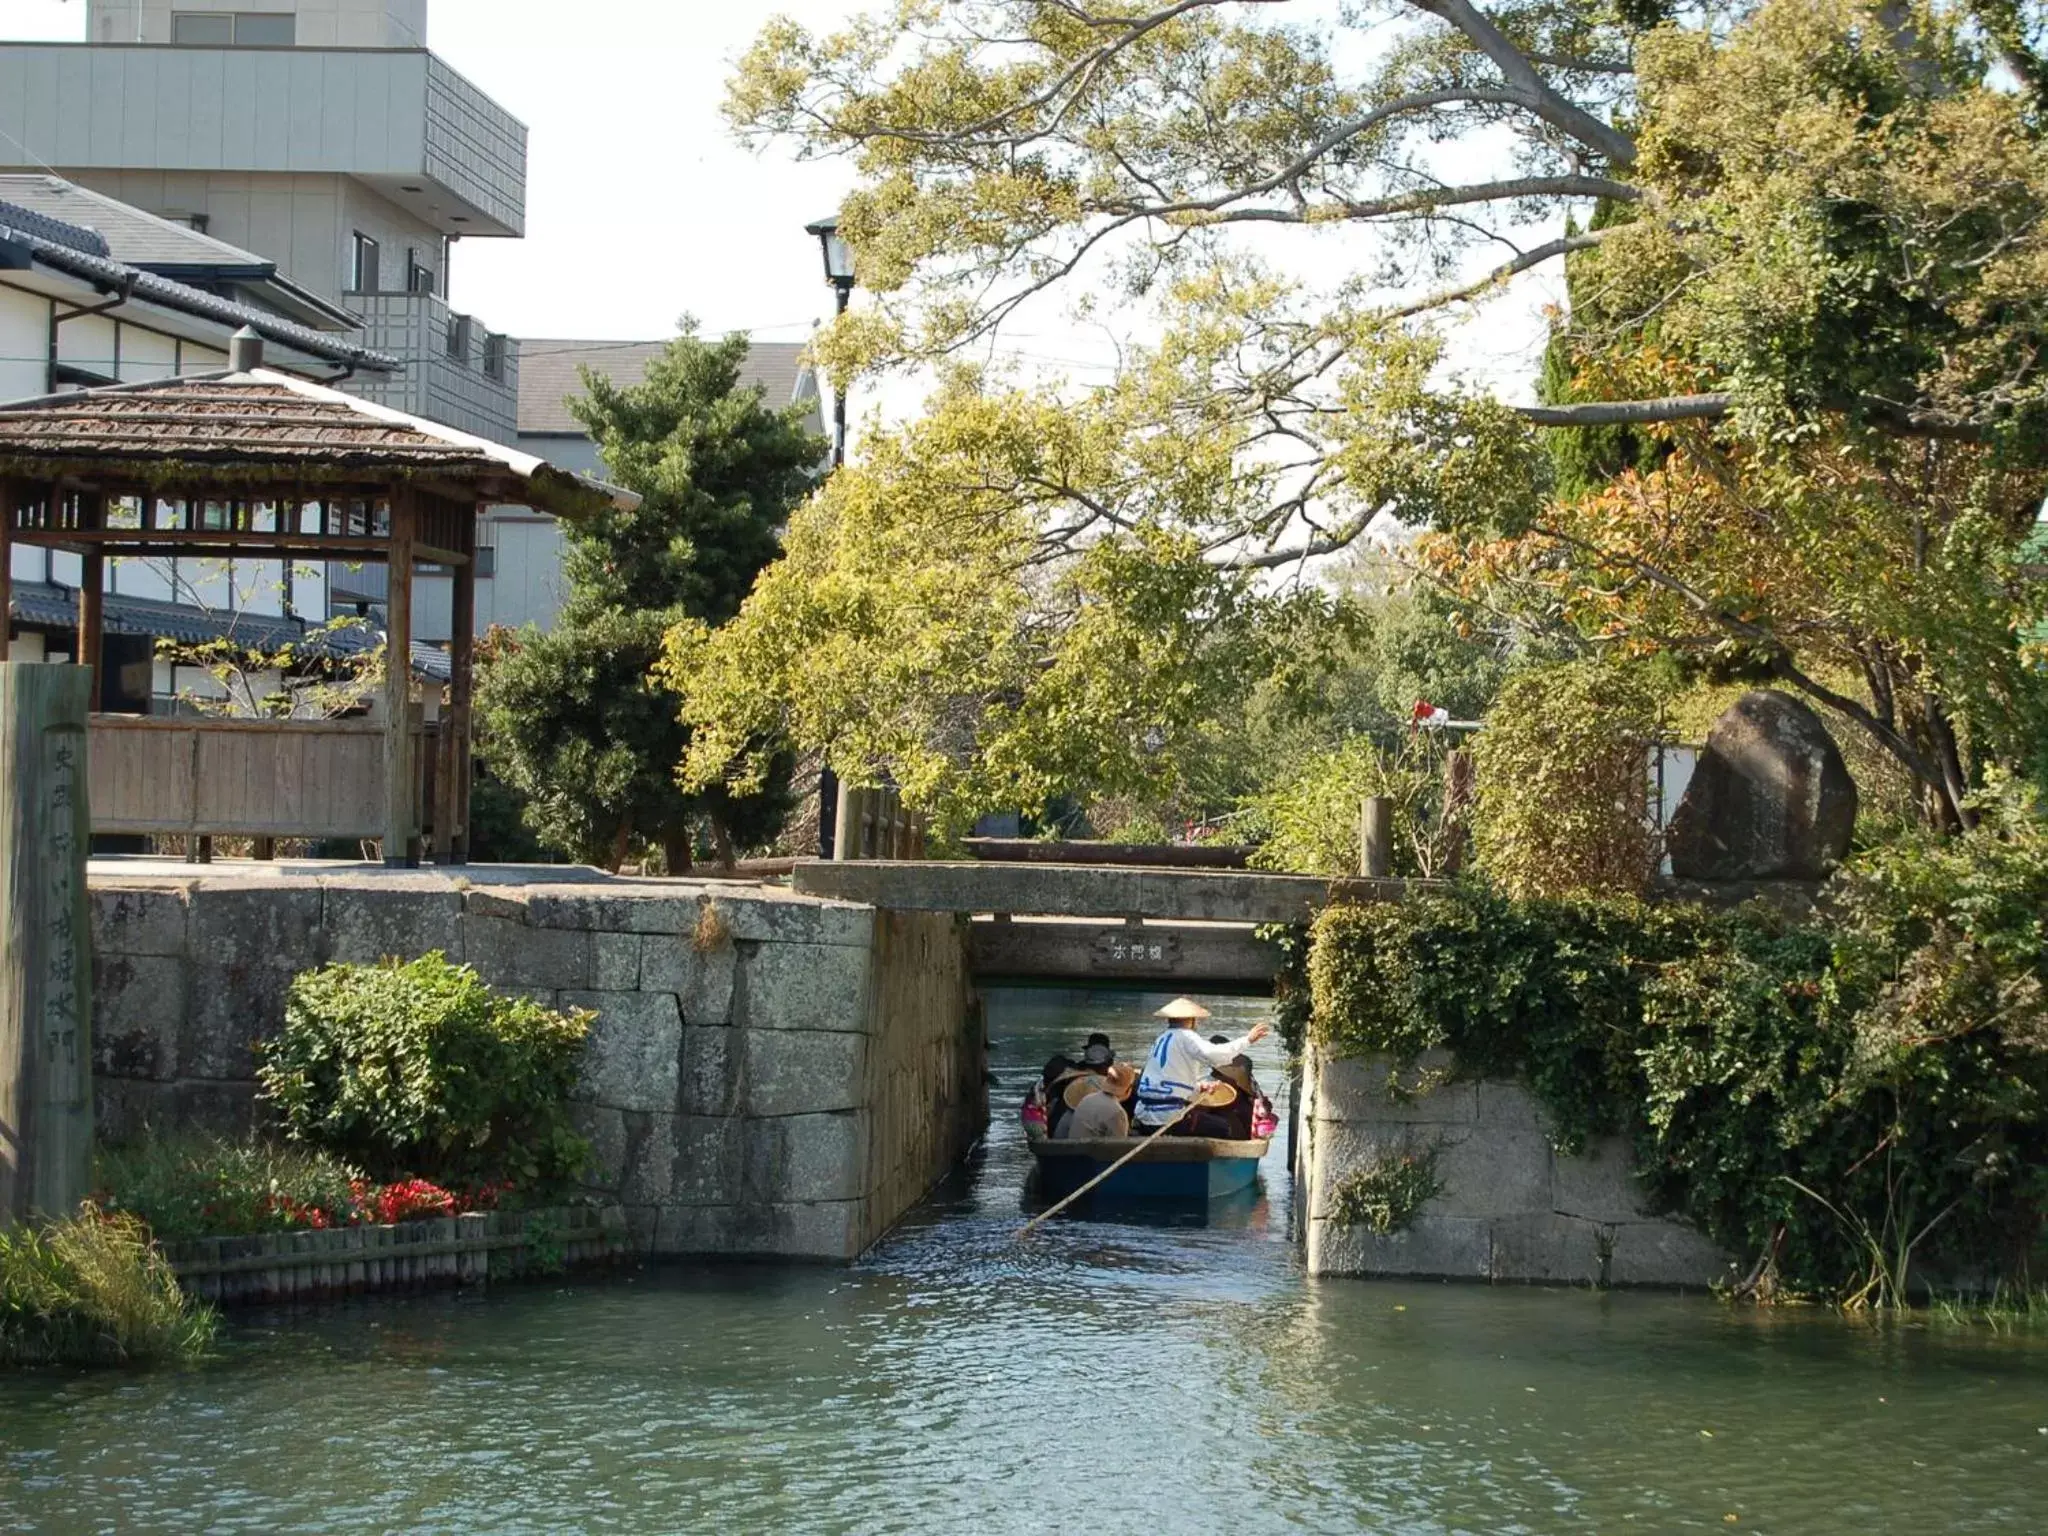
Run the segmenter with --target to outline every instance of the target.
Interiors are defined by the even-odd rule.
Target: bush
[[[1602,661],[1578,661],[1529,668],[1510,676],[1474,746],[1477,789],[1473,838],[1479,865],[1511,895],[1527,897],[1641,893],[1656,863],[1656,843],[1648,821],[1648,753],[1658,738],[1658,696],[1641,671]]]
[[[0,1229],[0,1365],[147,1363],[190,1359],[203,1353],[212,1340],[216,1322],[210,1310],[189,1301],[141,1223],[129,1217],[107,1217],[88,1207],[75,1218],[38,1228]]]
[[[589,1151],[570,1123],[567,1106],[592,1013],[558,1013],[528,999],[499,996],[470,971],[435,953],[405,964],[334,965],[296,977],[289,992],[284,1030],[264,1047],[258,1077],[290,1140],[357,1162],[381,1178],[420,1174],[446,1182],[483,1183],[509,1177],[525,1185],[574,1175]]]
[[[361,1170],[320,1149],[257,1141],[237,1142],[206,1136],[167,1138],[152,1136],[127,1146],[101,1149],[95,1164],[100,1205],[141,1219],[160,1242],[205,1236],[223,1236],[346,1224],[365,1176]]]
[[[1443,811],[1446,747],[1439,733],[1411,731],[1402,735],[1395,746],[1383,748],[1364,736],[1306,758],[1283,782],[1247,801],[1247,834],[1259,845],[1251,861],[1258,868],[1335,876],[1355,875],[1359,871],[1361,802],[1368,796],[1388,796],[1394,803],[1393,873],[1406,876],[1439,877],[1446,872],[1465,830],[1456,818],[1447,825]]]
[[[2008,799],[1986,809],[1984,826],[1956,839],[1899,845],[1851,862],[1810,922],[1753,905],[1729,913],[1620,900],[1514,901],[1476,885],[1395,905],[1329,908],[1314,927],[1309,965],[1313,1038],[1338,1055],[1449,1048],[1461,1074],[1522,1079],[1546,1107],[1557,1147],[1574,1152],[1593,1134],[1631,1132],[1648,1190],[1727,1248],[1755,1258],[1757,1286],[1829,1291],[1850,1302],[1901,1303],[1924,1267],[1963,1281],[2001,1277],[2025,1287],[2035,1270],[2048,1203],[2048,834],[2029,804]]]

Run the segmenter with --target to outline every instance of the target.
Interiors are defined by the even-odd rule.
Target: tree
[[[585,372],[586,398],[570,402],[616,480],[643,498],[633,512],[611,509],[565,528],[569,595],[558,627],[550,633],[496,634],[483,649],[478,695],[486,750],[494,770],[525,802],[525,821],[543,841],[569,855],[618,868],[639,840],[660,846],[671,872],[689,868],[696,831],[703,826],[722,857],[730,859],[736,834],[751,842],[780,819],[788,804],[789,757],[770,748],[751,801],[686,793],[674,773],[689,746],[681,689],[651,676],[667,631],[682,622],[715,625],[733,616],[757,574],[777,557],[777,531],[816,480],[825,444],[804,427],[802,409],[772,410],[740,377],[749,346],[743,335],[705,343],[686,322],[683,332],[649,367],[643,383],[623,387]]]
[[[840,369],[956,357],[1049,289],[1099,277],[1149,305],[1157,339],[1128,353],[1116,383],[1057,400],[1087,431],[1119,434],[1124,472],[1024,486],[1011,501],[1033,524],[1019,558],[1052,568],[1101,542],[1198,551],[1214,566],[1295,574],[1388,512],[1447,534],[1433,568],[1475,608],[1504,596],[1514,619],[1564,631],[1591,648],[1662,649],[1759,670],[1836,712],[1914,775],[1938,819],[1967,823],[1969,785],[2042,741],[2041,665],[2022,643],[2040,608],[2017,553],[2048,483],[2041,366],[2048,241],[2041,8],[2008,0],[1769,0],[1702,7],[1661,0],[1368,0],[1337,12],[1293,0],[1182,0],[1116,8],[1062,0],[907,0],[830,38],[773,22],[741,65],[727,107],[743,134],[792,140],[801,155],[847,155],[862,177],[840,220],[879,304],[834,329],[819,351]],[[1451,331],[1526,272],[1570,258],[1579,290],[1547,403],[1516,405],[1459,378],[1446,362]],[[1254,259],[1328,225],[1354,230],[1350,271],[1318,290]],[[1545,433],[1629,427],[1629,453],[1561,488]],[[1046,415],[1054,396],[991,392],[978,407]],[[1386,38],[1363,68],[1355,27]]]

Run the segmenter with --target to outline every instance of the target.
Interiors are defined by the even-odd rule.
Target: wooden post
[[[1361,812],[1361,851],[1360,874],[1372,878],[1387,878],[1391,873],[1393,830],[1393,800],[1384,796],[1371,796],[1364,800]]]
[[[385,757],[387,809],[383,854],[386,867],[416,867],[418,860],[418,776],[413,757],[410,702],[410,659],[412,628],[413,553],[417,529],[417,495],[409,485],[393,489],[390,505],[390,520],[385,697],[386,715]]]
[[[1448,753],[1445,763],[1443,814],[1446,842],[1443,874],[1454,877],[1463,870],[1469,839],[1469,822],[1476,795],[1475,763],[1468,750],[1460,749]]]
[[[77,601],[78,653],[75,660],[90,671],[89,711],[98,712],[102,708],[105,695],[102,677],[104,628],[103,620],[105,567],[105,557],[97,550],[81,555],[81,575]]]
[[[452,585],[449,703],[440,728],[444,747],[441,801],[449,823],[444,833],[437,813],[436,845],[438,862],[466,864],[469,858],[469,804],[473,765],[473,688],[477,576],[472,532],[470,562],[455,566]],[[485,511],[477,507],[471,528]]]
[[[16,482],[0,479],[0,663],[9,660],[12,625],[11,580],[13,536],[19,487]]]
[[[842,780],[837,782],[835,814],[835,828],[832,857],[834,861],[845,861],[859,858],[860,797],[862,793]]]
[[[89,676],[83,667],[10,662],[0,666],[0,1225],[34,1215],[68,1215],[89,1192],[93,1104],[90,1034],[90,953],[85,865],[90,831],[86,761]]]

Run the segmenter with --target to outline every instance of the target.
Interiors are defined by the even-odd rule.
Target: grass
[[[149,1137],[129,1145],[101,1150],[96,1165],[96,1185],[106,1208],[139,1218],[160,1241],[280,1231],[314,1225],[313,1212],[327,1225],[345,1221],[353,1206],[351,1184],[364,1178],[361,1171],[321,1151],[258,1140],[232,1141],[207,1136]]]
[[[77,1217],[32,1228],[0,1229],[0,1366],[140,1364],[188,1360],[203,1354],[213,1339],[216,1321],[211,1310],[188,1299],[143,1224],[131,1217],[107,1216],[87,1206]]]

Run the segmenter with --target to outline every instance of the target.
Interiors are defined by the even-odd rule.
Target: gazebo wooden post
[[[13,479],[0,479],[0,663],[10,659],[12,623],[12,583],[11,578],[13,537],[19,486]]]
[[[437,861],[457,865],[469,862],[469,808],[472,772],[474,637],[476,614],[476,528],[486,509],[481,503],[474,510],[463,542],[466,561],[453,566],[450,636],[450,679],[447,710],[441,724],[442,751],[438,784],[435,840]]]
[[[99,544],[92,544],[81,555],[81,573],[77,601],[78,663],[90,669],[88,712],[100,712],[104,701],[103,669],[105,557]],[[107,499],[103,493],[91,493],[82,498],[81,526],[84,530],[104,530]]]
[[[418,521],[417,494],[408,482],[395,485],[390,498],[385,699],[387,713],[385,751],[387,810],[383,854],[386,867],[415,867],[418,862],[418,778],[410,709],[413,561]]]

